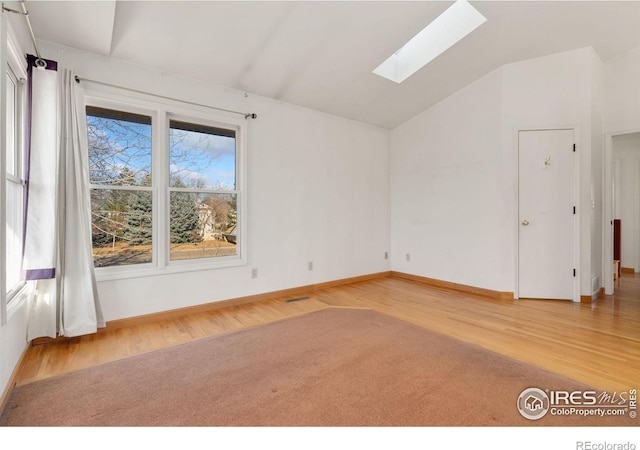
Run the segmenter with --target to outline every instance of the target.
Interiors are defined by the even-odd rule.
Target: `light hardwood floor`
[[[246,328],[328,307],[346,307],[369,308],[423,327],[551,371],[604,390],[617,391],[640,387],[640,275],[625,274],[616,283],[616,295],[603,297],[591,305],[559,301],[523,300],[499,300],[428,287],[415,282],[391,278],[384,278],[324,289],[301,301],[287,302],[285,298],[184,315],[170,320],[163,320],[104,331],[100,333],[32,347],[17,381],[21,384],[209,336],[231,330]]]

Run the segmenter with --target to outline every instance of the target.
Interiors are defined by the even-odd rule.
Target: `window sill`
[[[7,321],[9,321],[18,310],[20,310],[33,291],[33,284],[28,282],[18,291],[14,294],[10,300],[8,300],[7,307]]]
[[[245,258],[232,257],[234,258],[215,260],[216,261],[207,260],[175,261],[163,267],[147,264],[136,266],[127,266],[96,268],[95,271],[97,282],[125,279],[141,278],[166,275],[228,268],[239,267],[248,265]]]

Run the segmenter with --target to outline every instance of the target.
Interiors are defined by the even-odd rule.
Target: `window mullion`
[[[153,225],[156,254],[158,267],[163,268],[168,265],[169,257],[169,196],[168,192],[169,178],[168,123],[166,111],[160,110],[155,119],[153,134],[153,169],[152,169],[154,184],[154,214]]]
[[[152,191],[152,187],[142,186],[135,186],[121,185],[113,184],[115,185],[107,184],[91,184],[90,187],[92,189],[116,190],[125,191],[130,191],[147,192]]]
[[[192,193],[215,194],[237,194],[240,192],[237,190],[225,190],[211,189],[189,188],[183,188],[169,187],[170,192],[181,192]]]

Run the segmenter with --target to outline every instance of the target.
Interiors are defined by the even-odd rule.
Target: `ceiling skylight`
[[[487,19],[465,0],[458,0],[372,72],[397,83],[402,82],[466,36],[487,20]]]

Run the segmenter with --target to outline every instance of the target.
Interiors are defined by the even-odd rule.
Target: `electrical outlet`
[[[256,268],[252,268],[251,271],[251,278],[257,278],[258,276],[258,269]]]
[[[387,260],[388,260],[388,252],[385,252],[384,255],[384,259]]]
[[[313,270],[313,263],[314,262],[310,261],[308,263],[308,269],[309,271]]]
[[[410,262],[411,258],[409,253],[407,253],[406,256],[406,261],[409,262]]]

